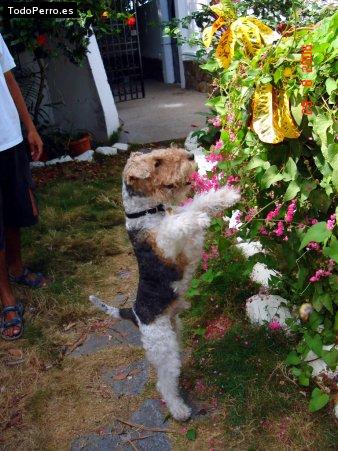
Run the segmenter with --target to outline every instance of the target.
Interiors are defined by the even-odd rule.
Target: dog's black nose
[[[189,154],[188,159],[192,161],[195,159],[194,154],[190,153],[192,154]]]

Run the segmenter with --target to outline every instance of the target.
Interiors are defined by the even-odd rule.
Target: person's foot
[[[18,284],[27,286],[31,288],[43,288],[47,286],[47,280],[42,273],[38,272],[34,272],[27,267],[23,267],[20,271],[15,271],[9,270],[9,279],[12,283],[16,283]]]
[[[24,310],[22,304],[18,303],[17,305],[6,306],[3,310],[1,314],[1,325],[0,323],[1,331],[1,337],[5,340],[14,340],[19,338],[22,336],[23,328],[23,312]]]

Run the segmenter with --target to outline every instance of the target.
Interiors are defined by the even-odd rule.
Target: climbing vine
[[[338,366],[338,351],[334,346],[338,325],[338,221],[337,195],[338,191],[337,97],[337,43],[338,13],[333,13],[316,23],[298,24],[296,19],[277,33],[257,17],[240,14],[237,2],[222,0],[203,11],[204,19],[200,22],[202,39],[201,46],[202,68],[212,74],[214,91],[208,103],[212,112],[207,128],[196,133],[207,154],[207,160],[213,164],[213,169],[204,176],[195,175],[196,190],[206,190],[226,183],[241,188],[242,198],[241,212],[236,217],[237,227],[226,230],[222,220],[218,218],[212,226],[219,249],[225,236],[260,241],[265,251],[254,256],[249,261],[266,263],[278,272],[270,280],[270,289],[287,299],[292,316],[287,325],[300,339],[297,346],[286,358],[293,374],[301,386],[309,387],[312,369],[307,360],[310,350],[333,370]],[[314,389],[311,396],[310,411],[318,410],[328,403],[330,388]],[[212,281],[216,274],[204,263],[205,274],[200,279]],[[191,290],[196,290],[199,283],[197,279]]]

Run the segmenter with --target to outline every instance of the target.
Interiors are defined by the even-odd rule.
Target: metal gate
[[[110,23],[113,33],[102,37],[97,41],[99,46],[106,71],[108,80],[116,102],[121,102],[129,100],[144,98],[145,95],[140,47],[135,0],[115,0],[117,12],[126,11],[134,16],[136,20],[135,25],[129,24],[125,20],[121,21],[117,21],[110,19]]]

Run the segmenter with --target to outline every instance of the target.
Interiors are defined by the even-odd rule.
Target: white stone
[[[263,325],[272,321],[273,320],[277,320],[285,330],[289,327],[286,324],[286,319],[291,318],[291,313],[285,305],[288,302],[283,298],[276,295],[265,295],[255,295],[249,298],[246,302],[246,311],[247,315],[252,323],[256,325]]]
[[[37,162],[30,162],[30,168],[37,168],[44,167],[45,165],[45,163],[40,161],[35,161]]]
[[[89,150],[74,158],[75,161],[82,162],[92,162],[93,160],[94,151],[93,150]]]
[[[73,161],[73,159],[68,155],[67,155],[62,156],[62,157],[50,160],[45,163],[47,166],[52,165],[61,164]]]
[[[113,147],[104,146],[102,147],[98,147],[95,151],[98,153],[102,155],[108,156],[117,155],[118,151],[117,149]]]
[[[129,145],[125,143],[114,143],[112,147],[116,149],[117,149],[117,151],[125,152],[126,151],[129,149]]]
[[[338,367],[333,371],[328,367],[324,360],[318,357],[313,351],[309,351],[309,352],[305,358],[305,361],[313,368],[312,377],[318,377],[322,375],[326,375],[329,379],[336,379],[338,376]],[[328,351],[334,347],[338,350],[338,346],[332,345],[327,345],[323,346],[324,350]]]

